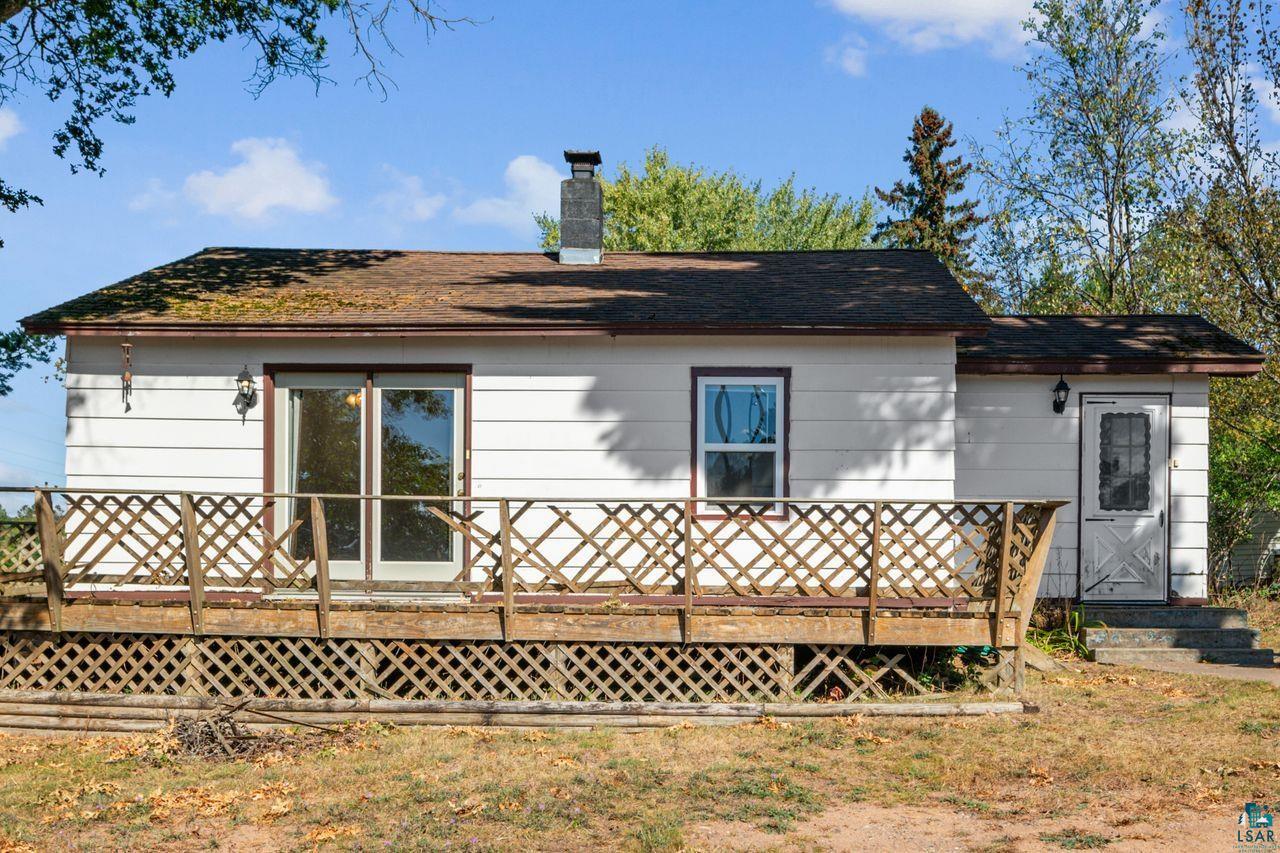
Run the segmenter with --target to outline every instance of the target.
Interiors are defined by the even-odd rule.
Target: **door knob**
[[[1159,510],[1158,520],[1159,526],[1163,529],[1165,522],[1165,510]]]

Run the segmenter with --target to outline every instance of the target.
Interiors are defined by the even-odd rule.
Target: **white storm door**
[[[1167,542],[1169,402],[1165,397],[1082,396],[1083,422],[1081,521],[1081,598],[1086,601],[1162,602],[1167,600]]]
[[[463,428],[465,379],[462,375],[374,373],[373,377],[372,444],[372,492],[385,495],[460,496],[465,492]],[[430,510],[448,511],[450,503],[384,499],[373,503],[373,576],[375,580],[434,582],[457,580],[462,570],[463,538]]]

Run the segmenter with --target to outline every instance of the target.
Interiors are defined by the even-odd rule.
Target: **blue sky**
[[[955,122],[958,135],[986,139],[1002,114],[1023,109],[1020,22],[1030,3],[1011,0],[771,2],[533,3],[450,0],[446,11],[482,21],[439,33],[424,47],[417,29],[399,25],[395,37],[402,54],[386,64],[396,84],[384,101],[355,80],[362,72],[339,28],[333,28],[332,84],[317,90],[305,80],[279,81],[255,101],[244,89],[253,59],[237,45],[217,45],[178,67],[176,94],[140,103],[135,126],[104,126],[106,176],[76,175],[50,153],[50,135],[65,113],[34,92],[0,110],[0,175],[44,197],[44,207],[0,217],[0,323],[6,328],[28,313],[210,245],[508,249],[535,249],[531,211],[556,207],[564,147],[600,148],[608,171],[620,161],[636,164],[652,144],[665,145],[675,159],[775,182],[794,172],[801,184],[854,195],[897,178],[911,118],[927,102]],[[0,399],[0,485],[62,481],[63,392],[43,368],[21,375],[11,396]]]

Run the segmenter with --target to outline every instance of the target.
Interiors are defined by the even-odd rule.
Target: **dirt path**
[[[685,827],[685,838],[694,850],[743,850],[758,851],[804,849],[836,851],[1028,851],[1103,848],[1109,851],[1195,851],[1234,850],[1237,816],[1230,809],[1208,812],[1182,811],[1150,816],[1133,816],[1103,813],[1065,817],[1017,819],[985,817],[940,806],[912,806],[897,808],[857,804],[835,808],[803,821],[785,836],[770,834],[741,823],[716,823]]]

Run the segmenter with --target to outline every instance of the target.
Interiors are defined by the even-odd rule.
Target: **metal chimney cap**
[[[583,164],[595,166],[599,166],[602,162],[601,156],[599,150],[581,150],[572,149],[563,151],[565,160],[568,164]]]

